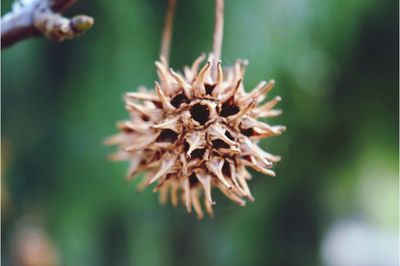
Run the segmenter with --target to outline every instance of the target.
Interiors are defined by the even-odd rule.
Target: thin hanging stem
[[[164,58],[166,66],[167,68],[169,64],[170,45],[171,47],[172,32],[174,16],[176,3],[176,0],[169,0],[166,14],[165,18],[165,22],[162,39],[161,46],[160,56]]]
[[[214,77],[216,74],[216,62],[220,61],[221,55],[223,37],[224,15],[224,0],[216,0],[215,3],[216,4],[215,11],[215,26],[213,40],[213,46],[214,62],[212,70]]]

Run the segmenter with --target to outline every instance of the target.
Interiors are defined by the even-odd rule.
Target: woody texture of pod
[[[156,64],[159,81],[154,82],[154,90],[139,88],[137,92],[130,92],[125,94],[125,106],[130,115],[130,119],[116,124],[120,132],[106,141],[108,145],[117,145],[120,149],[110,157],[115,160],[126,160],[130,162],[128,180],[141,172],[146,172],[138,188],[142,188],[155,183],[154,191],[159,192],[160,200],[163,204],[169,199],[175,207],[181,201],[190,213],[193,207],[199,219],[203,217],[203,205],[209,216],[213,214],[212,207],[215,203],[212,197],[212,189],[217,188],[227,197],[241,206],[246,205],[246,200],[254,201],[248,185],[251,176],[245,168],[249,167],[266,175],[275,176],[271,168],[280,158],[261,149],[257,143],[261,139],[279,135],[285,130],[284,126],[273,126],[258,120],[262,118],[270,118],[280,115],[281,111],[273,108],[282,99],[278,96],[270,100],[265,100],[267,95],[274,85],[274,81],[262,81],[248,94],[244,88],[243,81],[247,62],[239,60],[232,66],[223,68],[220,60],[210,53],[207,62],[204,54],[194,61],[192,67],[185,67],[182,73],[174,72],[163,57]]]

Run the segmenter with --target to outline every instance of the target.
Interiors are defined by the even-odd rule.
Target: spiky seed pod
[[[254,200],[247,183],[252,178],[245,167],[250,167],[264,174],[275,176],[274,172],[269,168],[281,158],[261,150],[257,143],[260,139],[279,135],[285,130],[285,126],[272,126],[256,119],[278,116],[282,111],[273,109],[282,98],[278,97],[263,103],[264,98],[274,85],[274,81],[262,81],[249,93],[244,92],[243,77],[248,62],[239,60],[231,67],[223,69],[220,61],[213,65],[212,54],[201,70],[199,66],[206,57],[202,54],[191,67],[185,67],[183,75],[167,68],[165,61],[155,62],[160,82],[155,82],[155,93],[140,87],[138,91],[125,94],[126,109],[130,112],[130,120],[117,123],[120,133],[107,139],[107,145],[119,145],[119,150],[111,156],[113,160],[130,160],[128,179],[143,171],[147,172],[139,186],[141,188],[157,182],[154,190],[159,192],[161,202],[165,203],[170,196],[173,206],[178,206],[179,194],[189,213],[194,208],[199,218],[203,218],[202,201],[208,214],[213,215],[212,209],[213,201],[211,191],[214,186],[230,199],[243,207],[246,202],[243,198]],[[217,70],[214,78],[211,72],[212,66]]]

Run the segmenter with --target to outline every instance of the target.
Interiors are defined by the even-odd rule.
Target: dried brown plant
[[[146,172],[139,186],[140,189],[157,182],[154,191],[159,192],[161,202],[165,204],[170,196],[173,206],[178,206],[179,196],[189,212],[194,208],[199,218],[203,218],[202,200],[208,215],[213,216],[212,207],[215,203],[212,198],[211,189],[217,188],[230,199],[242,206],[247,202],[243,199],[254,200],[247,183],[252,178],[246,167],[252,168],[264,174],[276,176],[270,167],[281,159],[261,149],[257,144],[260,139],[279,135],[285,130],[285,126],[272,126],[257,119],[274,117],[280,115],[281,111],[273,108],[282,99],[278,96],[269,101],[263,101],[276,82],[272,80],[268,82],[262,81],[248,94],[244,88],[243,79],[247,65],[247,61],[237,60],[233,66],[223,68],[219,57],[222,40],[222,23],[223,1],[217,0],[216,29],[214,36],[214,53],[210,54],[205,64],[200,67],[206,58],[204,54],[195,60],[191,67],[184,67],[183,73],[178,73],[168,67],[167,60],[162,56],[156,64],[159,81],[155,82],[154,91],[141,88],[137,91],[125,94],[125,105],[130,115],[130,119],[116,124],[121,132],[105,141],[110,145],[119,145],[119,150],[110,157],[115,160],[128,160],[130,164],[128,175],[129,180],[140,172]],[[169,53],[169,45],[163,45],[162,54]],[[167,26],[163,36],[172,36]]]

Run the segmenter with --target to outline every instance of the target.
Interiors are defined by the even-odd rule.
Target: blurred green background
[[[237,57],[249,59],[250,64],[244,79],[248,90],[261,80],[275,78],[277,84],[271,95],[282,95],[284,114],[270,123],[287,125],[288,131],[280,137],[262,141],[262,147],[284,158],[276,167],[277,178],[263,176],[253,171],[254,178],[249,185],[257,201],[242,208],[227,200],[216,191],[216,218],[199,221],[182,208],[163,207],[158,204],[158,197],[149,189],[141,193],[136,192],[137,180],[129,184],[123,180],[128,163],[110,163],[106,158],[114,149],[102,146],[103,139],[116,132],[115,122],[128,117],[121,96],[126,92],[135,90],[140,85],[151,86],[156,78],[154,62],[158,57],[166,0],[122,0],[117,3],[109,1],[80,1],[65,14],[85,13],[95,17],[95,26],[81,37],[61,43],[50,42],[40,38],[24,41],[2,52],[1,72],[2,148],[2,265],[17,265],[26,254],[39,257],[54,256],[53,265],[382,265],[398,265],[399,171],[398,1],[358,0],[321,1],[317,0],[226,0],[223,52],[223,65],[232,64]],[[178,0],[170,64],[177,70],[190,63],[202,52],[211,51],[214,9],[213,0],[195,1]],[[2,15],[11,8],[10,0],[2,2]]]

